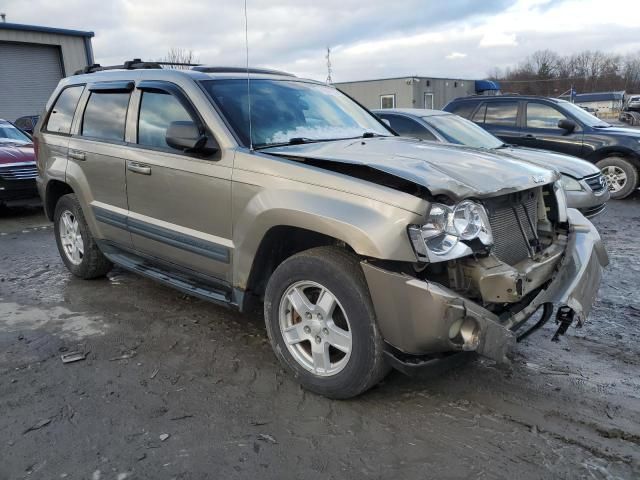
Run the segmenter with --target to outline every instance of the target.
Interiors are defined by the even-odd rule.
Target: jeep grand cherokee
[[[543,324],[557,304],[561,333],[575,320],[582,323],[590,311],[607,257],[596,229],[577,210],[567,209],[557,173],[495,154],[397,137],[372,114],[331,86],[273,71],[202,67],[186,71],[164,70],[157,65],[134,61],[118,69],[87,68],[86,72],[60,81],[34,134],[38,147],[39,186],[47,214],[55,223],[55,236],[62,260],[73,274],[88,279],[105,275],[116,264],[202,298],[250,312],[257,301],[263,303],[267,332],[277,358],[305,388],[332,398],[356,396],[379,382],[392,366],[404,369],[470,350],[502,362],[516,338]],[[524,324],[536,312],[542,315],[535,325]]]

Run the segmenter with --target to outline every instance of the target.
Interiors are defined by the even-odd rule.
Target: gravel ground
[[[552,324],[518,345],[512,366],[498,368],[490,361],[477,359],[446,373],[427,372],[416,378],[393,372],[383,384],[353,401],[331,401],[303,391],[275,362],[261,320],[191,298],[117,268],[104,280],[84,281],[71,277],[60,261],[50,225],[35,207],[0,211],[0,479],[144,479],[265,478],[345,479],[358,478],[589,478],[640,478],[640,294],[640,193],[625,201],[611,203],[606,213],[595,221],[604,236],[611,259],[591,319],[583,329],[572,328],[560,343],[551,343]],[[78,349],[88,352],[86,360],[63,365],[60,354]]]

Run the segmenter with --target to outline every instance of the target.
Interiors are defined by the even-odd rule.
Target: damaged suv
[[[407,369],[470,350],[502,362],[517,338],[544,324],[558,305],[559,334],[575,320],[580,325],[588,315],[608,259],[596,229],[577,210],[567,209],[557,172],[483,152],[397,137],[378,118],[332,87],[279,72],[202,66],[186,71],[164,70],[160,65],[133,61],[117,69],[94,66],[59,83],[36,130],[40,190],[48,217],[55,222],[55,236],[62,259],[72,274],[88,279],[105,275],[115,264],[204,299],[249,311],[263,302],[267,332],[277,358],[305,388],[336,399],[356,396],[378,383],[391,368]]]

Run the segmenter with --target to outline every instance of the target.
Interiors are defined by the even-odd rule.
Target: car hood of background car
[[[366,166],[409,181],[427,188],[432,195],[445,195],[454,200],[472,197],[483,198],[524,190],[552,182],[558,177],[554,171],[502,155],[461,146],[442,145],[408,138],[392,137],[380,137],[323,142],[273,147],[261,150],[265,153],[292,158],[323,160],[336,163]]]
[[[591,163],[581,159],[567,155],[559,154],[543,150],[518,147],[507,147],[495,151],[513,158],[527,161],[546,168],[552,168],[557,170],[561,173],[579,179],[592,175],[600,173],[599,169]]]
[[[31,162],[35,161],[34,149],[32,144],[8,142],[3,142],[0,138],[0,165],[15,163]]]
[[[640,130],[636,129],[616,126],[612,125],[612,126],[600,128],[593,128],[594,133],[600,133],[609,135],[624,136],[632,137],[640,139]]]

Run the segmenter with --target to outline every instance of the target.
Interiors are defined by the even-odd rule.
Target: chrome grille
[[[607,184],[604,176],[600,173],[591,176],[585,177],[584,180],[594,193],[599,193],[603,191],[607,188]]]
[[[4,165],[0,165],[0,178],[4,180],[18,180],[35,179],[38,173],[35,162],[29,162],[27,163]]]
[[[538,206],[538,200],[539,190],[535,189],[489,200],[485,203],[494,240],[494,246],[492,251],[499,259],[508,264],[513,265],[529,257],[537,237],[537,232],[532,229],[532,224],[537,230]]]

